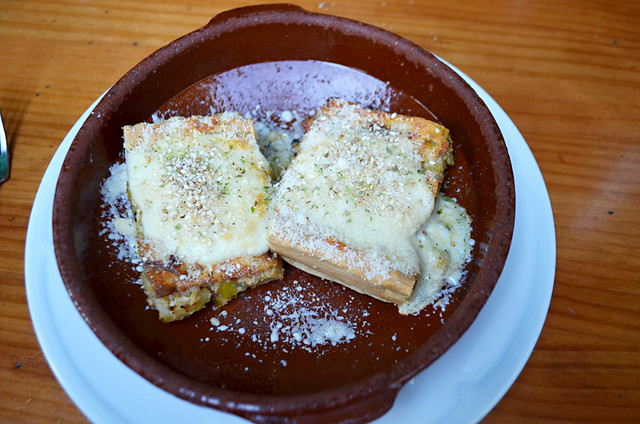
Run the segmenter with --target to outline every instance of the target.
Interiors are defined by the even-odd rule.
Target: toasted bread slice
[[[260,152],[254,134],[252,121],[234,113],[225,113],[212,116],[176,117],[153,124],[143,123],[123,127],[129,195],[136,218],[138,250],[142,260],[142,281],[149,305],[159,312],[161,320],[166,322],[181,319],[200,309],[213,298],[216,305],[222,305],[248,287],[282,277],[282,263],[269,249],[266,237],[268,199],[270,187],[269,164]]]
[[[300,144],[298,154],[279,183],[267,236],[271,248],[289,262],[311,273],[337,282],[384,301],[401,304],[409,298],[421,269],[415,241],[417,231],[432,213],[435,196],[440,188],[446,164],[452,160],[449,132],[445,127],[425,119],[370,110],[340,99],[330,99],[309,122],[308,130]]]

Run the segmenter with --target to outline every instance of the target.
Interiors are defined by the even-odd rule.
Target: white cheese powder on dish
[[[332,308],[311,290],[307,290],[296,279],[291,284],[267,291],[262,303],[258,303],[258,309],[249,317],[242,320],[236,317],[232,317],[224,310],[210,320],[211,324],[210,331],[234,334],[247,337],[264,348],[302,349],[311,352],[323,345],[337,345],[349,342],[359,335],[367,335],[369,323],[366,319],[370,313],[366,307],[362,307],[356,314],[349,299],[342,309]],[[264,321],[267,325],[259,325]],[[252,328],[249,332],[246,327]]]

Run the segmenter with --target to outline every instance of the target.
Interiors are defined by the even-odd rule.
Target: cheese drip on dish
[[[421,265],[421,270],[413,292],[409,299],[398,307],[401,314],[410,314],[418,312],[427,306],[439,300],[445,288],[454,289],[459,286],[463,273],[463,267],[469,261],[474,242],[471,236],[471,220],[463,207],[454,200],[439,193],[436,199],[434,211],[426,222],[422,225],[415,238],[416,247]]]

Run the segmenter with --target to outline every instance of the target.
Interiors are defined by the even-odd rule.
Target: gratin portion
[[[451,144],[447,128],[426,119],[370,110],[341,99],[330,99],[310,121],[296,157],[278,184],[267,239],[272,249],[293,265],[314,274],[337,282],[381,300],[398,304],[405,302],[410,296],[421,270],[421,262],[416,249],[416,234],[432,213],[436,195],[439,191],[446,165],[452,162]]]
[[[123,128],[129,195],[135,215],[139,253],[143,261],[142,282],[149,305],[159,312],[161,321],[172,321],[181,319],[200,309],[213,298],[216,305],[222,305],[248,287],[282,277],[282,264],[269,249],[266,239],[268,202],[270,190],[270,169],[256,142],[252,121],[231,111],[212,116],[175,117],[153,124],[141,123]]]

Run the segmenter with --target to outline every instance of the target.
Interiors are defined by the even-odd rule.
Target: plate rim
[[[49,193],[45,193],[45,179],[56,173],[54,169],[59,162],[60,167],[65,151],[69,147],[72,133],[80,128],[81,124],[93,111],[99,99],[83,114],[67,135],[56,152],[47,170],[36,195],[29,222],[26,241],[25,256],[25,282],[29,307],[36,335],[47,360],[60,384],[84,413],[92,415],[97,412],[91,404],[97,401],[88,399],[81,400],[77,391],[69,381],[73,376],[68,375],[69,370],[61,368],[55,359],[59,352],[53,352],[56,348],[48,338],[56,329],[43,323],[42,313],[34,308],[38,301],[35,277],[31,271],[37,259],[34,255],[34,242],[36,247],[41,241],[36,242],[35,224],[38,219],[35,213],[43,207],[44,197],[48,194],[52,202],[54,197]],[[485,102],[493,114],[504,114],[497,121],[511,127],[510,131],[516,130],[516,142],[522,142],[520,148],[526,151],[520,153],[530,157],[536,169],[529,169],[529,178],[538,178],[542,184],[545,198],[541,199],[545,204],[543,208],[543,214],[551,224],[547,230],[548,244],[552,244],[553,249],[547,253],[549,261],[547,269],[552,270],[544,277],[547,281],[546,290],[541,299],[542,308],[538,311],[536,324],[539,324],[539,329],[534,330],[534,336],[529,342],[531,349],[527,347],[528,353],[520,358],[520,362],[513,370],[508,382],[502,385],[501,389],[493,394],[493,398],[482,411],[477,412],[476,416],[478,420],[488,413],[503,396],[516,378],[526,363],[535,345],[544,324],[552,293],[555,270],[555,257],[556,253],[555,236],[555,230],[553,226],[553,216],[547,190],[538,166],[524,139],[508,116],[492,98],[478,85],[456,68],[448,64],[454,71],[464,77]],[[199,406],[183,401],[197,407],[223,414],[226,416],[230,414],[214,409]],[[442,361],[442,357],[420,373],[425,373],[437,363]],[[379,419],[383,420],[393,412],[393,408]],[[51,260],[50,255],[47,259],[41,251],[39,259]],[[51,228],[46,237],[52,243]],[[112,355],[106,346],[101,346]],[[509,149],[509,142],[505,136],[505,140]],[[151,382],[143,381],[156,388]],[[97,420],[102,418],[91,416]],[[405,391],[406,385],[401,391]],[[44,208],[48,208],[45,203]],[[449,352],[445,352],[444,356]]]

